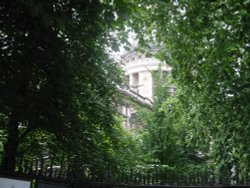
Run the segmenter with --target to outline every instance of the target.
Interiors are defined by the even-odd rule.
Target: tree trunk
[[[2,164],[2,170],[5,172],[13,172],[15,171],[16,161],[16,157],[19,140],[18,123],[18,121],[15,113],[12,113],[8,126],[7,142],[5,143],[4,148],[4,154]]]

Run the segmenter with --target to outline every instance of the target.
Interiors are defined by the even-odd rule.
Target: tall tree
[[[250,27],[249,23],[250,13],[250,5],[249,1],[203,1],[186,0],[182,1],[147,1],[141,2],[146,7],[148,15],[144,17],[151,18],[143,21],[145,22],[133,23],[140,27],[144,24],[150,26],[147,31],[158,41],[164,46],[160,57],[173,67],[173,75],[175,80],[182,89],[184,94],[181,100],[189,113],[191,119],[189,123],[195,125],[193,133],[200,137],[196,139],[197,145],[201,139],[207,143],[211,155],[217,168],[228,170],[234,168],[242,172],[249,172],[250,163],[249,158],[249,149],[250,139],[249,116],[250,112],[249,99],[250,46]]]
[[[64,1],[58,0],[48,1],[25,1],[17,0],[11,1],[3,0],[1,4],[1,26],[0,33],[1,47],[0,80],[0,116],[1,130],[5,131],[6,136],[2,164],[2,168],[6,171],[14,171],[16,163],[16,157],[20,143],[32,132],[39,129],[47,131],[57,136],[64,143],[78,143],[74,141],[82,137],[86,131],[95,129],[95,125],[108,132],[114,122],[113,114],[114,110],[112,106],[114,93],[116,85],[119,81],[119,72],[114,62],[107,55],[108,47],[117,47],[117,42],[111,33],[112,29],[122,29],[122,22],[127,18],[125,15],[129,9],[129,3],[104,1]],[[76,146],[80,146],[79,142]]]

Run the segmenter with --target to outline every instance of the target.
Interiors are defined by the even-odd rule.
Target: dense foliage
[[[103,1],[56,1],[25,1],[17,0],[13,1],[3,0],[1,4],[1,27],[0,31],[1,47],[0,82],[0,122],[2,170],[7,171],[13,171],[25,161],[33,157],[50,158],[57,162],[64,161],[66,166],[74,162],[77,168],[97,169],[101,168],[105,169],[109,163],[115,163],[119,158],[114,150],[122,150],[120,146],[126,136],[119,130],[120,123],[115,120],[115,97],[116,85],[120,83],[120,73],[114,60],[110,59],[108,53],[111,48],[117,50],[118,40],[124,40],[126,33],[115,35],[114,31],[124,31],[123,23],[127,18],[131,5],[122,1],[117,2]]]
[[[183,130],[187,129],[185,137],[189,139],[187,144],[194,146],[208,155],[211,159],[209,164],[221,172],[226,171],[232,173],[238,172],[242,175],[250,170],[250,152],[249,148],[250,142],[250,108],[249,104],[250,80],[250,27],[249,23],[250,15],[250,1],[205,1],[185,0],[183,1],[143,1],[141,2],[146,11],[141,16],[141,22],[133,23],[138,27],[144,28],[144,33],[141,33],[141,39],[143,34],[147,33],[151,35],[151,39],[158,41],[162,45],[162,50],[158,57],[167,62],[173,69],[173,77],[177,85],[179,92],[177,97],[178,103],[182,105],[175,113],[179,118],[178,122],[182,124]],[[165,110],[172,109],[167,103]],[[147,35],[144,39],[149,39]]]
[[[142,162],[166,165],[170,168],[178,166],[201,165],[208,166],[218,171],[237,172],[242,175],[249,172],[250,168],[250,63],[250,2],[237,0],[207,1],[185,0],[181,1],[169,0],[139,0],[129,1],[125,0],[103,1],[94,0],[84,1],[73,0],[31,1],[16,0],[12,1],[4,0],[0,6],[1,26],[0,32],[1,48],[0,79],[0,152],[2,170],[13,172],[30,165],[31,171],[34,160],[58,165],[65,170],[72,166],[75,172],[82,171],[89,175],[97,176],[106,172],[108,168],[120,169],[133,166]],[[142,112],[145,125],[144,133],[135,139],[120,127],[121,123],[117,118],[114,106],[116,102],[116,87],[120,82],[120,73],[115,62],[107,55],[110,49],[117,50],[119,42],[127,43],[128,28],[133,28],[137,34],[139,43],[145,46],[153,41],[160,44],[161,50],[156,56],[174,68],[171,74],[178,90],[173,98],[166,92],[170,80],[164,83],[158,82],[155,101],[152,112]]]
[[[191,171],[195,168],[206,167],[206,159],[208,161],[207,150],[201,147],[201,143],[197,148],[190,139],[190,131],[193,131],[193,127],[188,126],[188,121],[187,113],[183,107],[183,104],[180,100],[182,93],[180,89],[174,92],[173,89],[177,84],[173,81],[171,73],[166,74],[160,73],[156,73],[154,77],[155,89],[154,103],[152,110],[143,110],[139,109],[140,118],[144,125],[142,132],[141,130],[144,152],[151,155],[151,159],[147,163],[154,165],[166,165],[175,169],[185,169],[185,171]]]

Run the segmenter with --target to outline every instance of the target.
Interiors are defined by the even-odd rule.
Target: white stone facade
[[[123,56],[122,61],[122,68],[124,72],[127,79],[127,86],[128,84],[127,92],[133,93],[135,98],[146,101],[145,105],[150,104],[152,107],[152,103],[154,96],[154,84],[153,73],[157,71],[171,72],[171,67],[168,66],[154,57],[148,57],[144,54],[136,52],[131,52]],[[133,121],[136,116],[136,112],[132,106],[127,101],[126,105],[120,107],[120,113],[124,115],[125,119],[124,125],[126,129],[127,128],[131,129],[141,127]]]
[[[151,100],[153,100],[153,84],[154,86],[152,73],[156,71],[158,71],[171,72],[171,68],[164,63],[160,61],[154,57],[146,57],[146,55],[137,53],[138,52],[131,52],[123,57],[122,64],[122,68],[124,71],[129,81],[129,88],[140,95]]]

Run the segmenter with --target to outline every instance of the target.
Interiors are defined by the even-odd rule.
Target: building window
[[[132,75],[132,80],[131,89],[137,93],[139,92],[139,73],[135,73],[133,74]]]
[[[129,75],[124,77],[124,81],[123,84],[124,82],[124,87],[127,88],[129,88],[129,84],[130,80],[129,79]]]
[[[129,118],[130,128],[139,128],[140,126],[140,121],[138,116],[137,113],[132,113],[130,117]]]

